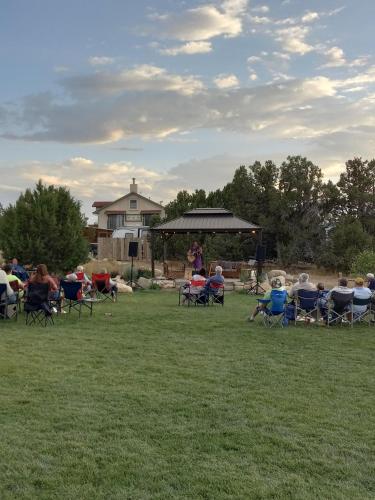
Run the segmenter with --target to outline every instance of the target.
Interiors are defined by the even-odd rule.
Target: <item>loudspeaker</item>
[[[256,253],[255,260],[259,262],[264,262],[266,259],[266,246],[261,244],[258,244],[256,247]]]
[[[130,241],[129,243],[128,256],[131,257],[137,257],[138,253],[138,242]]]

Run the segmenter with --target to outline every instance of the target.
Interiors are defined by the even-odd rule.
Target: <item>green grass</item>
[[[225,308],[177,308],[176,294],[151,291],[121,297],[118,304],[98,304],[92,318],[62,317],[50,328],[26,327],[21,317],[18,323],[0,321],[0,499],[315,499],[373,499],[375,495],[375,382],[374,369],[375,327],[340,328],[306,327],[266,330],[258,323],[250,324],[245,321],[252,299],[242,294],[227,294]],[[110,310],[114,316],[104,316]]]

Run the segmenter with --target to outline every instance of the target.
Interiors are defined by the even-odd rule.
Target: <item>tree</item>
[[[80,202],[74,199],[65,187],[44,186],[40,180],[34,190],[27,189],[19,198],[15,204],[4,209],[0,222],[0,246],[6,259],[17,257],[21,262],[34,264],[45,263],[52,272],[71,270],[86,259],[88,254],[88,245],[82,234],[86,221],[80,210]]]
[[[343,214],[358,218],[361,222],[365,229],[373,235],[375,235],[375,160],[368,161],[361,158],[355,158],[346,162],[346,171],[340,175],[340,179],[336,186],[340,189],[342,197]]]

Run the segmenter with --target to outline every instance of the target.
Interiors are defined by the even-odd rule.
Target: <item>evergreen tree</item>
[[[17,257],[20,262],[33,264],[46,263],[50,271],[60,271],[71,270],[78,264],[86,259],[88,254],[88,245],[82,234],[86,220],[80,210],[80,202],[76,201],[65,187],[44,186],[40,180],[34,190],[27,189],[19,198],[16,203],[3,210],[3,214],[0,220],[0,246],[6,259]]]

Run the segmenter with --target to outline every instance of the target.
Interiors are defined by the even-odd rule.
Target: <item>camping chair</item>
[[[18,280],[14,280],[14,281],[9,282],[9,284],[12,289],[16,295],[16,301],[17,307],[19,312],[21,312],[21,303],[20,294],[21,288],[19,283]]]
[[[319,308],[318,303],[319,295],[319,291],[298,289],[295,310],[295,317],[294,319],[295,323],[302,320],[307,324],[314,322],[318,324],[319,314]]]
[[[99,274],[92,274],[92,291],[96,294],[96,299],[101,301],[110,300],[116,302],[117,297],[117,293],[112,287],[110,283],[110,273],[101,273]]]
[[[337,325],[348,324],[352,326],[352,322],[347,319],[348,312],[349,313],[353,314],[352,307],[354,292],[350,293],[343,293],[336,291],[332,291],[330,299],[328,302],[328,310],[326,322],[327,326],[333,325]]]
[[[204,292],[204,287],[205,281],[201,280],[192,280],[190,283],[182,285],[179,289],[179,305],[183,305],[187,304],[187,306],[194,305],[198,305],[199,303],[203,304],[205,301],[198,302]]]
[[[210,282],[208,288],[205,290],[207,299],[207,305],[211,305],[218,304],[224,306],[224,284],[222,283]]]
[[[18,308],[16,303],[9,302],[9,298],[7,295],[7,288],[6,284],[0,284],[0,319],[10,319],[15,318],[17,321],[18,315]]]
[[[54,322],[51,309],[50,309],[48,297],[49,293],[49,283],[29,283],[28,285],[24,310],[26,314],[26,325],[39,324],[46,327],[48,323],[54,324]]]
[[[90,311],[90,316],[92,316],[92,310],[94,299],[86,297],[84,297],[82,289],[82,282],[73,282],[65,280],[61,280],[60,285],[61,289],[64,293],[64,302],[63,309],[68,307],[68,312],[70,313],[72,309],[77,311],[79,314],[79,319],[81,315],[82,306],[87,307]]]
[[[272,290],[270,295],[270,299],[257,299],[259,305],[263,305],[267,306],[263,310],[263,322],[266,327],[271,328],[275,326],[279,326],[283,327],[285,322],[285,315],[287,296],[287,292],[284,290]]]
[[[352,320],[352,324],[357,323],[365,323],[369,326],[372,322],[372,315],[373,311],[372,306],[372,296],[367,299],[353,297],[353,305]],[[366,310],[362,312],[355,311],[353,307],[357,305],[358,306],[366,306]]]

